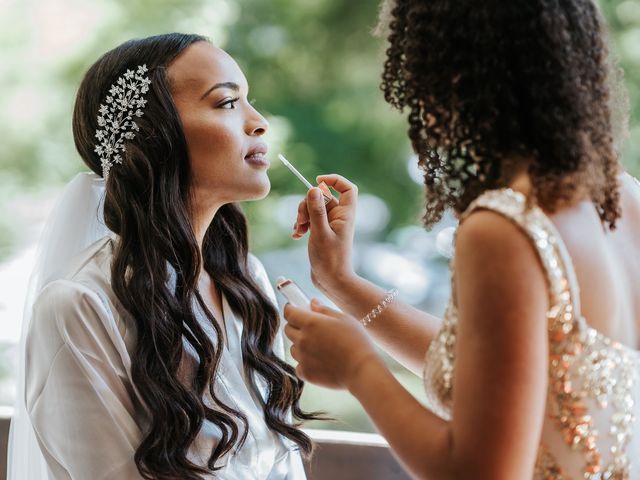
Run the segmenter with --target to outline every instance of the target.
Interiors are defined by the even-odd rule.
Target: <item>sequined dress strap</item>
[[[520,227],[531,239],[538,253],[546,274],[550,289],[550,306],[569,305],[580,316],[579,292],[572,263],[564,245],[557,231],[547,216],[538,207],[528,207],[525,195],[508,188],[503,189],[487,191],[472,202],[460,218],[460,223],[472,213],[479,209],[491,210],[504,216]]]

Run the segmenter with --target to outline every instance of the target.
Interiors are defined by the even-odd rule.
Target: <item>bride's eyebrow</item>
[[[227,88],[236,91],[236,92],[240,90],[240,86],[237,83],[233,82],[222,82],[216,84],[211,87],[201,96],[201,100],[203,99],[213,91],[216,89],[221,88]]]

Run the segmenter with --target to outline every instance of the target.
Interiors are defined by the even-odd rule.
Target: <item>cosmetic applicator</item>
[[[292,165],[282,154],[278,154],[278,157],[287,168],[309,189],[314,188],[314,186]],[[324,181],[316,186],[321,190],[324,200],[325,206],[335,199],[326,183]]]

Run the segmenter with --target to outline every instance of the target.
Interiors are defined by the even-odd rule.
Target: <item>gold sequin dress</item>
[[[526,233],[537,250],[548,280],[551,307],[547,313],[549,348],[548,390],[544,423],[533,480],[603,480],[640,479],[640,392],[639,384],[640,352],[612,340],[590,327],[580,313],[579,293],[571,260],[559,234],[550,220],[538,207],[528,207],[525,196],[510,189],[487,191],[476,199],[462,215],[461,221],[476,209],[486,209],[499,213],[512,221]],[[452,389],[455,361],[457,311],[454,294],[446,310],[441,329],[429,348],[425,358],[424,379],[428,407],[445,420],[450,420],[452,412]]]

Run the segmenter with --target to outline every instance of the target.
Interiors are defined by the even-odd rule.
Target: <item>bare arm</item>
[[[458,236],[457,267],[457,284],[459,315],[454,383],[453,421],[449,424],[421,409],[388,375],[372,367],[358,378],[352,390],[401,459],[419,478],[496,479],[531,478],[543,420],[546,379],[547,348],[545,314],[548,306],[545,279],[535,252],[523,234],[507,220],[491,212],[481,212],[470,217],[460,229]],[[418,445],[407,439],[419,439]],[[403,413],[389,416],[390,411]]]
[[[532,246],[524,234],[509,221],[492,212],[479,212],[469,217],[460,228],[457,241],[456,282],[459,312],[452,420],[448,423],[427,410],[400,385],[371,348],[362,329],[343,314],[321,306],[314,306],[315,314],[288,306],[284,313],[289,322],[284,332],[293,340],[292,355],[299,363],[296,371],[306,380],[333,388],[347,388],[361,403],[398,458],[417,479],[506,480],[532,477],[544,414],[548,358],[546,312],[548,308],[547,288],[542,267]]]
[[[395,299],[384,311],[369,324],[366,330],[378,345],[387,353],[405,367],[417,375],[422,375],[425,355],[430,343],[439,330],[441,319],[417,309],[407,304]],[[341,310],[358,319],[364,318],[385,296],[387,292],[380,287],[369,281],[353,274],[349,279],[340,282],[340,287],[325,293]]]
[[[310,190],[299,206],[298,215],[292,236],[296,240],[309,231],[308,249],[313,284],[324,293],[341,309],[356,318],[363,318],[387,295],[385,290],[355,274],[351,265],[351,257],[357,201],[357,186],[339,175],[324,175],[317,178],[319,182],[323,181],[340,194],[339,200],[335,200],[326,208],[321,198],[315,201],[311,194],[319,189]],[[396,299],[367,329],[376,343],[390,355],[414,373],[421,375],[425,354],[431,341],[439,329],[440,319],[405,304]]]

